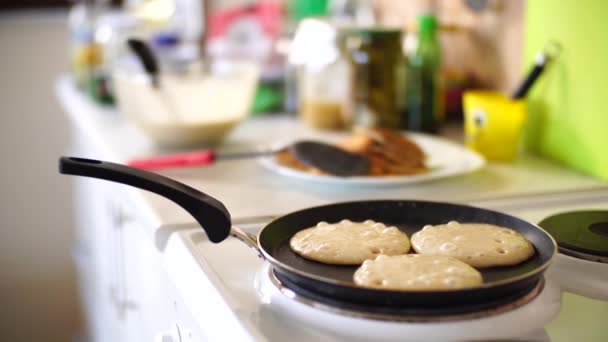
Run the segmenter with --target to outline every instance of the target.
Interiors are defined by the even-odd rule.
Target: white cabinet
[[[77,262],[80,279],[80,286],[89,332],[94,341],[118,341],[125,340],[127,325],[126,305],[127,299],[124,264],[124,222],[122,222],[120,205],[110,197],[108,191],[110,187],[105,187],[97,181],[79,178],[76,182],[76,195],[77,241],[74,254]]]
[[[184,305],[173,284],[162,265],[163,255],[147,232],[152,229],[133,204],[134,193],[127,190],[126,186],[95,179],[74,177],[76,240],[74,248],[74,258],[78,270],[82,303],[87,323],[90,340],[96,342],[145,341],[157,342],[204,341]],[[100,158],[85,137],[75,135],[74,155]]]
[[[117,341],[151,341],[155,342],[204,341],[204,337],[199,331],[162,265],[162,254],[147,234],[145,225],[129,205],[128,196],[121,186],[97,180],[79,179],[76,183],[78,211],[77,210],[78,240],[73,253],[78,266],[81,292],[91,340],[96,342]]]

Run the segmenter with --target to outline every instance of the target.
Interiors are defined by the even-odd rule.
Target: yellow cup
[[[527,117],[527,110],[525,100],[513,100],[498,92],[490,91],[466,91],[463,96],[465,141],[467,147],[480,153],[488,160],[499,161],[511,161],[517,156],[520,145],[520,136]]]

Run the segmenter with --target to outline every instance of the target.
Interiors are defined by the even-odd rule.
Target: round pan
[[[221,242],[232,234],[259,250],[272,265],[276,277],[291,288],[297,289],[301,292],[328,298],[337,302],[380,307],[422,309],[437,308],[458,310],[463,307],[476,308],[485,307],[524,295],[536,285],[556,253],[557,247],[550,235],[537,226],[512,216],[489,210],[468,206],[436,202],[397,200],[338,203],[301,210],[276,219],[261,230],[257,239],[231,226],[230,215],[221,202],[190,187],[160,175],[117,164],[87,159],[61,157],[60,162],[60,173],[92,177],[130,185],[154,192],[175,202],[189,212],[201,225],[212,242]],[[484,280],[482,285],[468,289],[436,291],[400,291],[364,288],[355,285],[352,278],[357,267],[330,265],[304,259],[293,252],[289,246],[289,240],[298,231],[314,226],[320,221],[335,222],[344,219],[355,221],[373,220],[396,226],[410,236],[427,224],[442,224],[453,220],[469,223],[488,223],[510,228],[522,234],[533,243],[536,253],[520,265],[480,269]]]
[[[469,206],[437,202],[388,200],[339,203],[306,209],[286,215],[275,220],[262,229],[258,236],[260,250],[268,261],[272,263],[277,278],[288,285],[294,286],[342,301],[367,305],[418,308],[443,308],[469,306],[474,307],[510,300],[526,293],[537,284],[542,274],[549,265],[556,252],[556,246],[551,236],[537,226],[515,217],[494,211]],[[300,230],[314,226],[321,221],[336,222],[346,218],[352,221],[363,221],[368,219],[396,226],[410,236],[427,224],[444,224],[452,220],[469,223],[488,223],[510,228],[520,233],[534,244],[536,252],[532,257],[522,263],[512,266],[477,269],[482,273],[484,283],[477,287],[459,290],[429,291],[397,291],[365,288],[354,285],[353,275],[358,266],[340,266],[325,264],[305,259],[293,252],[289,245],[290,238]]]

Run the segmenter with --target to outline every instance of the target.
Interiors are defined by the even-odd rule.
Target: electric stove
[[[569,341],[574,336],[584,336],[587,341],[603,341],[608,332],[604,319],[608,311],[608,264],[597,261],[586,260],[559,253],[541,281],[527,293],[514,300],[481,310],[458,314],[426,315],[421,316],[400,312],[384,312],[340,303],[303,292],[277,277],[270,265],[258,257],[255,251],[233,237],[219,244],[210,243],[200,228],[178,231],[173,238],[190,250],[191,256],[205,274],[205,286],[214,289],[220,297],[217,301],[224,311],[232,316],[232,322],[237,322],[252,341],[309,341],[313,340],[334,341],[397,341],[503,340],[518,341]],[[542,210],[527,208],[505,211],[533,222],[577,207],[569,203],[562,206],[552,205]],[[200,290],[191,283],[182,294],[187,302],[190,297],[193,311],[202,310],[210,299],[202,300]],[[241,228],[255,234],[270,218],[262,222],[247,224],[237,223]],[[217,328],[222,317],[217,315],[217,324],[206,325],[208,329]],[[185,273],[181,278],[185,283],[194,277]]]

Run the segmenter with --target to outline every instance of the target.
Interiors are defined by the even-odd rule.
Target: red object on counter
[[[281,15],[283,11],[282,5],[279,1],[269,0],[264,0],[256,3],[233,7],[211,13],[209,20],[210,22],[210,29],[209,36],[211,40],[226,35],[231,28],[241,20],[251,18],[257,22],[262,30],[268,35],[275,38],[280,33],[281,25]]]
[[[148,158],[136,159],[132,160],[127,163],[130,166],[141,169],[150,170],[177,167],[202,166],[211,164],[215,161],[216,155],[214,150],[209,149],[209,150],[198,151],[174,154],[163,156],[157,156]]]

